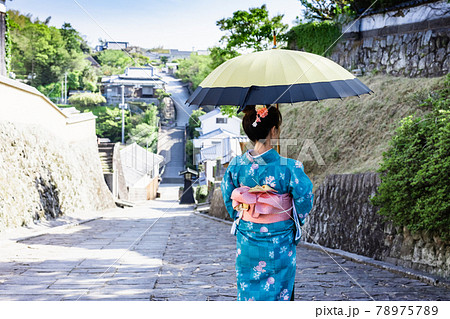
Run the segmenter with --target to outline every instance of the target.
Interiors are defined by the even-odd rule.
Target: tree
[[[192,112],[188,122],[190,137],[191,138],[195,138],[199,136],[199,132],[194,129],[197,128],[201,126],[201,124],[199,118],[201,116],[205,114],[207,114],[200,108],[196,110],[195,110]]]
[[[161,55],[160,60],[165,66],[168,61],[170,59],[166,56],[162,56]]]
[[[210,57],[212,61],[211,60],[210,66],[213,70],[226,61],[235,57],[239,56],[239,54],[237,51],[229,49],[224,49],[220,47],[216,46],[210,49]]]
[[[184,82],[192,83],[192,89],[196,89],[206,76],[212,71],[211,64],[211,57],[206,55],[199,55],[192,53],[189,59],[183,60],[179,62],[178,69],[175,74]]]
[[[111,75],[116,74],[123,73],[126,67],[133,65],[133,61],[131,57],[124,52],[120,50],[104,50],[95,55],[94,58],[98,61],[102,68],[103,73],[106,75]]]
[[[83,40],[77,31],[72,27],[70,23],[64,23],[61,29],[60,30],[61,35],[65,43],[65,47],[68,52],[82,52],[81,48],[81,44]]]
[[[285,40],[284,33],[288,30],[288,25],[282,23],[281,21],[284,15],[277,15],[272,18],[269,18],[269,13],[267,10],[266,5],[263,5],[259,8],[250,8],[249,11],[239,10],[233,13],[232,18],[225,18],[218,21],[215,24],[221,29],[219,30],[229,32],[221,38],[221,42],[226,45],[226,49],[230,50],[250,49],[256,51],[261,51],[267,49],[271,46],[273,38],[273,32],[277,33],[277,39],[281,42]]]
[[[316,21],[335,20],[339,15],[346,14],[352,14],[353,12],[351,6],[354,1],[352,0],[299,0],[304,8],[304,16],[307,21]]]
[[[32,15],[22,15],[17,11],[10,10],[8,13],[12,47],[11,48],[11,68],[18,78],[28,81],[28,83],[36,87],[43,86],[60,81],[66,71],[70,71],[83,69],[87,63],[81,50],[68,50],[66,46],[66,40],[63,36],[64,32],[73,34],[78,33],[74,30],[69,25],[65,25],[65,31],[57,28],[48,26],[49,19],[43,22],[38,20],[32,21]],[[76,47],[73,41],[79,41],[81,38],[74,37],[71,43]]]

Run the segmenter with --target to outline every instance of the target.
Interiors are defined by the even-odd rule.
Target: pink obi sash
[[[240,211],[240,216],[243,220],[258,223],[263,223],[267,224],[286,220],[290,219],[292,214],[292,198],[290,194],[279,194],[269,191],[263,191],[249,192],[250,187],[242,186],[241,187],[234,189],[231,195],[233,209]]]

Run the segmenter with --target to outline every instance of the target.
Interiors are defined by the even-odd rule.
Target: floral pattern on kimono
[[[267,224],[261,224],[240,220],[236,230],[237,243],[236,266],[238,300],[290,300],[294,285],[296,265],[296,253],[294,237],[296,226],[292,218],[288,220]],[[313,203],[312,183],[306,174],[302,163],[292,159],[282,157],[272,149],[258,156],[252,156],[249,151],[242,155],[234,158],[230,163],[222,180],[221,187],[223,198],[229,215],[234,219],[238,218],[237,211],[233,209],[231,195],[234,189],[243,186],[253,187],[259,185],[267,185],[276,190],[278,195],[288,193],[292,195],[294,211],[300,226],[304,224]]]

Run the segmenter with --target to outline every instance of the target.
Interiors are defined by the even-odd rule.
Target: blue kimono
[[[238,212],[233,209],[231,195],[234,189],[241,186],[253,187],[259,185],[267,185],[276,190],[278,194],[291,193],[293,200],[293,219],[267,224],[257,223],[241,220],[237,226],[235,221],[237,242],[236,261],[236,269],[238,296],[238,300],[290,300],[293,292],[296,267],[296,245],[300,238],[300,229],[297,225],[303,225],[306,217],[312,207],[313,202],[312,183],[304,172],[302,162],[280,156],[273,148],[268,151],[258,156],[252,156],[249,151],[242,155],[233,158],[228,167],[221,184],[222,195],[228,212],[233,219],[238,219]]]

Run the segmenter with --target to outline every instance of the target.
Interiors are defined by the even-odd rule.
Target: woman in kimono
[[[274,107],[259,105],[255,106],[247,106],[244,110],[245,115],[242,122],[244,131],[254,145],[254,149],[234,158],[230,163],[221,183],[221,188],[227,211],[234,220],[232,232],[237,237],[236,268],[238,300],[293,300],[296,268],[296,245],[299,241],[301,234],[300,226],[304,224],[305,218],[313,206],[312,182],[304,172],[302,163],[293,159],[282,157],[272,148],[271,140],[279,138],[282,117],[278,109]]]

